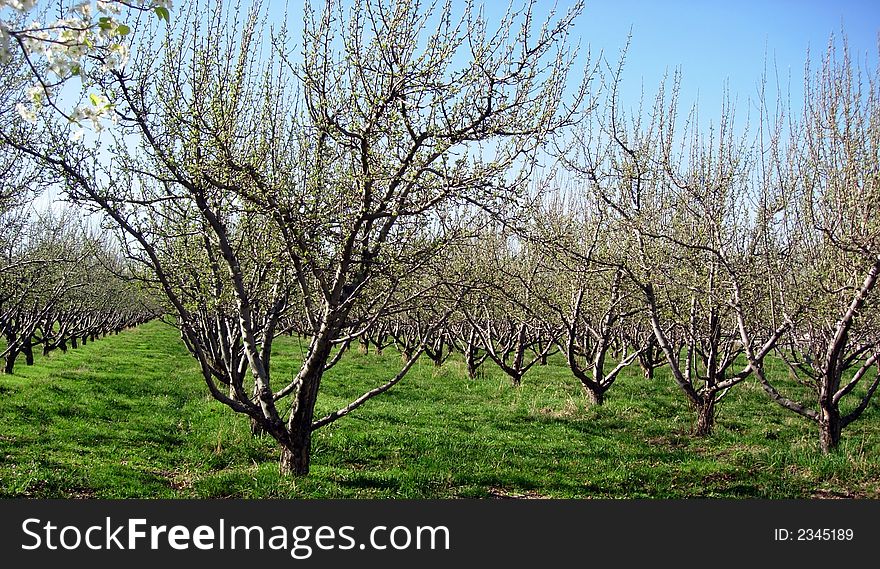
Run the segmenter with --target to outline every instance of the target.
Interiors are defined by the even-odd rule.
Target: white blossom
[[[0,7],[4,6],[8,6],[14,9],[21,11],[28,11],[34,8],[36,0],[21,1],[11,0],[0,0]]]
[[[33,124],[36,120],[36,114],[33,108],[26,105],[22,103],[16,103],[16,109],[21,118],[26,121]]]
[[[21,117],[30,122],[36,120],[36,108],[45,104],[45,84],[65,81],[81,73],[90,53],[98,49],[102,52],[102,68],[107,71],[120,69],[126,65],[129,57],[129,48],[123,40],[130,30],[116,18],[125,6],[155,11],[159,19],[166,19],[173,3],[169,0],[141,0],[133,2],[90,0],[76,3],[68,11],[66,17],[50,22],[31,21],[24,29],[12,30],[7,21],[0,20],[0,62],[9,62],[11,55],[13,33],[17,37],[28,56],[43,59],[56,80],[48,82],[41,77],[39,83],[28,90],[28,102],[20,103],[16,108]],[[105,100],[95,100],[93,95],[88,106],[78,106],[67,117],[76,122],[89,120],[96,129],[100,129],[100,121],[110,115],[111,105]],[[0,8],[9,7],[25,15],[37,6],[36,0],[0,0]]]

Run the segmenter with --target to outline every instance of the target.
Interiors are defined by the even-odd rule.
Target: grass
[[[436,369],[426,358],[398,385],[341,420],[314,433],[312,473],[305,479],[281,478],[277,472],[278,449],[271,439],[251,437],[246,419],[212,400],[175,330],[157,321],[67,352],[37,359],[36,366],[17,365],[15,375],[0,377],[0,497],[131,498],[135,497],[436,498],[458,497],[655,498],[720,497],[745,498],[880,497],[880,407],[876,398],[863,417],[844,431],[841,450],[827,457],[818,452],[816,426],[771,403],[757,384],[750,382],[733,389],[720,405],[716,432],[707,439],[690,437],[693,414],[664,369],[649,383],[634,366],[612,388],[603,407],[590,407],[576,382],[559,361],[530,371],[519,390],[487,363],[485,377],[468,381],[462,362],[453,360]],[[383,356],[350,353],[324,378],[318,413],[334,410],[397,372],[401,358],[389,349]],[[299,341],[285,337],[278,342],[272,368],[277,380],[291,376],[301,355]]]

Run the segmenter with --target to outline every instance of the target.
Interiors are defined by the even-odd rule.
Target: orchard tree
[[[563,343],[566,360],[572,373],[581,383],[591,402],[600,406],[603,402],[606,394],[621,372],[642,354],[643,346],[632,348],[624,344],[625,351],[616,363],[609,361],[617,342],[622,341],[622,325],[641,312],[641,307],[632,302],[632,292],[627,289],[629,283],[622,269],[615,268],[592,272],[588,277],[590,285],[583,285],[583,273],[575,273],[575,278],[580,277],[570,295],[570,311],[565,311],[560,305],[560,316],[564,323],[565,333]],[[609,362],[614,366],[607,370]]]
[[[49,249],[40,249],[35,240],[44,238],[35,229],[34,219],[35,213],[30,203],[45,190],[47,179],[39,165],[24,152],[8,144],[0,144],[0,330],[5,344],[0,355],[5,359],[4,372],[12,374],[17,357],[23,352],[30,361],[32,354],[31,332],[46,306],[39,301],[52,296],[51,303],[64,290],[54,290],[49,277],[52,258],[45,255]],[[19,129],[23,120],[16,111],[16,106],[26,99],[26,76],[16,65],[0,65],[0,131],[4,136]],[[47,224],[41,227],[50,235],[51,227]]]
[[[750,224],[757,216],[748,214],[752,203],[750,182],[751,146],[747,133],[736,131],[733,105],[725,103],[718,121],[704,132],[695,106],[687,118],[685,131],[679,130],[678,78],[662,84],[650,109],[628,117],[619,107],[619,90],[622,66],[611,72],[606,92],[606,111],[577,138],[566,162],[610,214],[611,233],[617,236],[618,265],[640,292],[656,345],[664,355],[672,376],[698,415],[693,433],[701,437],[712,433],[717,403],[733,386],[744,381],[769,353],[789,326],[788,321],[775,330],[749,328],[742,339],[735,294],[756,282],[747,259],[756,232]],[[743,366],[738,362],[745,343],[752,347],[753,361]],[[740,294],[740,307],[747,296]]]
[[[618,236],[609,224],[605,209],[587,192],[575,184],[557,187],[542,209],[536,212],[529,234],[530,246],[538,264],[530,293],[544,309],[536,312],[548,326],[559,326],[561,333],[557,341],[571,372],[580,383],[590,401],[597,406],[603,404],[606,394],[622,371],[639,357],[645,347],[626,342],[625,332],[628,322],[643,317],[643,309],[636,289],[623,268]]]
[[[547,274],[541,271],[540,258],[530,244],[508,228],[495,224],[488,227],[480,238],[481,246],[472,248],[472,266],[478,286],[471,288],[471,300],[462,305],[462,312],[489,358],[510,378],[514,387],[519,387],[525,374],[537,364],[546,362],[548,356],[557,352],[556,344],[561,328],[556,318],[545,313],[546,309],[534,291],[544,289]]]
[[[34,347],[41,343],[36,332],[49,314],[59,306],[73,289],[83,286],[88,277],[87,256],[79,248],[76,220],[69,214],[56,217],[50,210],[39,215],[33,214],[23,228],[23,232],[5,254],[7,267],[3,274],[3,291],[0,300],[0,329],[6,344],[2,355],[5,360],[4,372],[12,375],[18,355],[24,355],[29,366],[34,363]]]
[[[535,3],[507,12],[495,30],[471,7],[456,15],[450,3],[426,9],[414,2],[372,2],[306,4],[300,54],[293,54],[286,29],[264,30],[259,6],[240,16],[221,3],[191,3],[176,20],[171,34],[137,48],[129,65],[95,78],[119,122],[115,161],[108,167],[92,148],[61,146],[62,132],[47,146],[24,144],[67,179],[71,196],[104,212],[125,235],[131,256],[141,260],[171,303],[187,346],[199,362],[212,397],[258,422],[280,444],[282,473],[307,474],[313,430],[343,416],[351,406],[316,420],[315,411],[322,378],[336,341],[361,324],[365,331],[389,305],[405,280],[418,276],[441,244],[467,224],[474,208],[517,197],[529,158],[552,133],[574,120],[580,94],[566,91],[574,56],[564,42],[581,5],[539,24],[534,18]],[[269,347],[292,296],[304,312],[309,345],[298,374],[276,387],[270,372]],[[238,340],[254,390],[239,389],[233,361],[215,365],[208,346],[218,332]],[[223,281],[220,298],[213,286],[194,287],[182,255],[189,253]],[[200,326],[196,307],[205,304],[212,313],[219,302],[231,317],[212,331]],[[243,224],[251,225],[266,237],[251,243]],[[283,398],[292,401],[287,413],[277,406]],[[401,369],[400,378],[418,357],[418,352]],[[233,396],[216,383],[234,385]],[[352,403],[359,406],[380,388]]]
[[[777,350],[793,376],[813,390],[816,398],[814,407],[800,401],[755,365],[761,384],[775,402],[817,424],[821,451],[830,452],[839,446],[842,430],[862,415],[880,384],[880,303],[876,286],[880,276],[880,124],[880,68],[863,75],[843,40],[842,55],[832,40],[818,70],[807,69],[802,117],[788,121],[784,112],[766,120],[764,183],[775,190],[777,206],[767,248],[774,251],[788,278],[777,289],[777,301],[793,323],[790,331]]]

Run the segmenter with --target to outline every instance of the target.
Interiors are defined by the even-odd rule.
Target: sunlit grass
[[[426,498],[511,496],[534,497],[735,497],[790,498],[847,496],[880,497],[880,407],[875,399],[863,417],[844,431],[841,451],[827,457],[819,454],[815,425],[773,404],[755,382],[738,386],[721,402],[715,435],[703,440],[689,436],[694,414],[664,370],[650,383],[633,367],[617,381],[603,407],[589,407],[578,385],[559,360],[532,370],[518,390],[497,370],[486,364],[484,378],[468,380],[462,363],[453,359],[438,369],[425,358],[400,384],[336,423],[315,432],[311,475],[305,479],[281,478],[277,472],[278,449],[271,438],[252,438],[246,419],[212,400],[175,330],[156,322],[62,353],[55,353],[0,379],[0,495],[44,497],[177,497]],[[400,367],[400,355],[388,349],[384,355],[349,353],[324,379],[318,414],[329,412],[394,375]],[[291,377],[302,352],[296,338],[280,338],[272,364],[275,381]]]

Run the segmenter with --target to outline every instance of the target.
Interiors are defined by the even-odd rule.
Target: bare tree
[[[90,240],[77,213],[70,209],[56,215],[50,210],[40,213],[32,212],[14,242],[14,247],[3,250],[5,268],[0,279],[0,331],[6,343],[1,355],[5,360],[4,373],[13,374],[17,358],[22,354],[27,365],[34,365],[34,351],[42,344],[44,356],[61,345],[65,350],[69,339],[75,348],[79,337],[84,343],[125,327],[139,323],[152,317],[152,313],[127,284],[101,268],[100,243]]]
[[[741,338],[740,318],[746,297],[735,293],[751,286],[755,279],[752,265],[742,261],[749,256],[756,233],[753,224],[756,216],[749,214],[753,199],[750,177],[752,157],[749,133],[735,128],[735,108],[727,101],[717,122],[704,132],[696,106],[688,116],[685,130],[679,130],[678,77],[661,84],[652,106],[629,117],[619,106],[619,92],[624,59],[611,70],[606,88],[605,112],[589,123],[567,154],[566,162],[610,214],[610,231],[616,236],[615,263],[641,292],[650,329],[677,385],[697,412],[695,435],[707,435],[713,431],[716,404],[732,387],[746,379],[788,329],[788,322],[773,330],[749,328],[748,337]],[[754,361],[744,366],[737,360],[744,353],[743,342],[750,346]]]
[[[56,146],[31,151],[67,178],[74,198],[104,212],[121,230],[130,256],[142,262],[171,303],[187,347],[199,362],[212,397],[257,421],[280,444],[282,473],[308,473],[312,433],[385,389],[380,387],[338,412],[316,420],[315,410],[323,374],[337,342],[376,323],[405,279],[417,274],[465,220],[473,206],[514,198],[527,171],[520,169],[551,132],[572,121],[580,98],[576,91],[571,109],[562,104],[573,57],[563,40],[581,6],[536,26],[531,3],[504,16],[496,32],[469,6],[457,17],[449,3],[427,11],[414,2],[393,3],[363,2],[348,8],[330,1],[318,9],[306,3],[301,59],[293,58],[286,29],[273,30],[270,55],[261,56],[263,14],[258,4],[239,18],[220,3],[191,3],[159,51],[147,45],[135,54],[131,67],[97,78],[114,107],[121,135],[110,167],[85,149]],[[310,344],[298,375],[278,388],[271,382],[271,341],[290,306],[303,308]],[[386,385],[395,384],[420,354],[420,349]],[[246,366],[254,383],[250,391],[239,381]],[[286,418],[276,404],[287,397],[293,402]]]
[[[827,453],[838,447],[843,429],[861,416],[880,384],[880,304],[876,292],[880,269],[880,184],[876,175],[880,168],[880,68],[863,77],[844,40],[841,56],[833,38],[818,70],[806,69],[803,117],[789,120],[783,111],[766,119],[768,132],[765,142],[764,183],[775,189],[777,212],[773,219],[770,246],[787,276],[777,288],[777,301],[791,321],[791,329],[777,351],[794,377],[816,393],[815,408],[787,395],[778,382],[756,366],[761,384],[775,402],[819,425],[820,449]],[[855,401],[843,408],[847,398]]]

